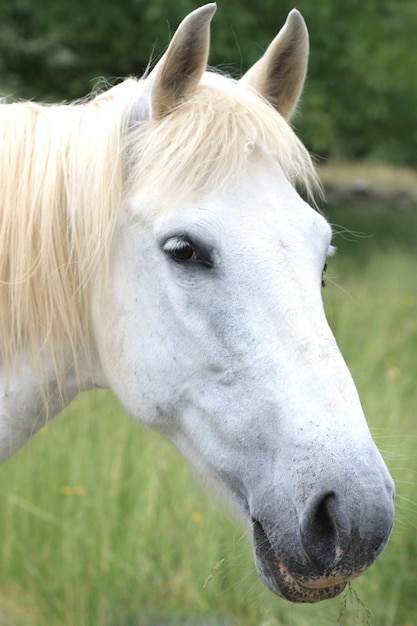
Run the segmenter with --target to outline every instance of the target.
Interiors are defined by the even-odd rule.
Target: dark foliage
[[[302,105],[294,120],[302,139],[313,152],[325,157],[356,158],[364,157],[412,165],[417,165],[417,82],[415,40],[417,28],[417,4],[412,0],[345,0],[342,5],[331,0],[298,0],[297,5],[307,21],[311,38],[310,71]],[[3,94],[44,100],[71,99],[83,96],[94,88],[100,76],[112,82],[127,75],[142,75],[151,57],[153,61],[162,53],[179,21],[191,10],[202,4],[194,0],[178,0],[168,3],[163,0],[59,0],[2,0],[0,7],[0,90]],[[237,76],[257,59],[285,20],[287,12],[293,7],[293,0],[219,0],[213,27],[211,64]]]

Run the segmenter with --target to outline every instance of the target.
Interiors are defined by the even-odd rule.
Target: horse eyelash
[[[183,246],[184,247],[192,245],[185,238],[181,237],[175,237],[166,241],[162,247],[163,251],[168,253],[175,252],[179,247]]]

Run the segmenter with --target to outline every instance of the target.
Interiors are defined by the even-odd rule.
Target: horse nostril
[[[336,495],[331,491],[312,499],[304,511],[300,521],[300,535],[303,548],[310,561],[323,568],[329,568],[334,566],[337,561],[341,526],[345,526],[341,518]]]

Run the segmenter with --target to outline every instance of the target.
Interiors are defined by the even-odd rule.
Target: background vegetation
[[[324,294],[328,317],[357,384],[371,429],[395,479],[398,493],[396,523],[388,548],[365,575],[351,584],[373,616],[371,620],[353,594],[345,597],[347,608],[340,618],[344,597],[309,607],[292,605],[271,595],[259,582],[253,564],[249,531],[205,488],[197,484],[182,459],[162,437],[143,429],[126,416],[109,393],[99,392],[81,395],[69,408],[0,469],[0,624],[7,626],[303,626],[416,626],[417,537],[416,456],[417,432],[417,296],[415,278],[415,247],[417,224],[413,210],[400,212],[379,206],[369,209],[331,211],[339,253],[330,260]]]
[[[304,15],[310,31],[312,50],[308,82],[301,113],[294,120],[302,138],[313,152],[325,157],[361,158],[366,157],[409,165],[417,165],[417,78],[415,54],[415,34],[417,30],[417,3],[412,0],[344,0],[343,5],[333,0],[298,0],[296,4]],[[118,2],[111,0],[47,0],[3,0],[0,4],[0,92],[37,99],[70,99],[83,96],[92,89],[98,76],[113,79],[130,74],[143,74],[151,55],[155,60],[166,46],[179,21],[191,10],[202,4],[204,0],[125,0]],[[284,22],[295,0],[219,0],[213,27],[211,63],[230,73],[238,75],[257,59]]]

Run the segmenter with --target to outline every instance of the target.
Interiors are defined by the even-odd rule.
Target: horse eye
[[[171,250],[170,253],[172,258],[177,261],[198,260],[198,256],[190,243],[186,241],[182,241],[176,248]]]
[[[196,261],[200,260],[199,256],[195,250],[191,242],[186,239],[178,238],[174,238],[167,241],[164,245],[163,250],[168,253],[173,260],[179,262],[190,261]]]
[[[162,247],[162,250],[169,255],[172,260],[179,263],[185,263],[189,262],[193,264],[204,266],[211,269],[213,266],[210,253],[203,245],[198,245],[186,237],[184,236],[177,236],[167,240]]]

